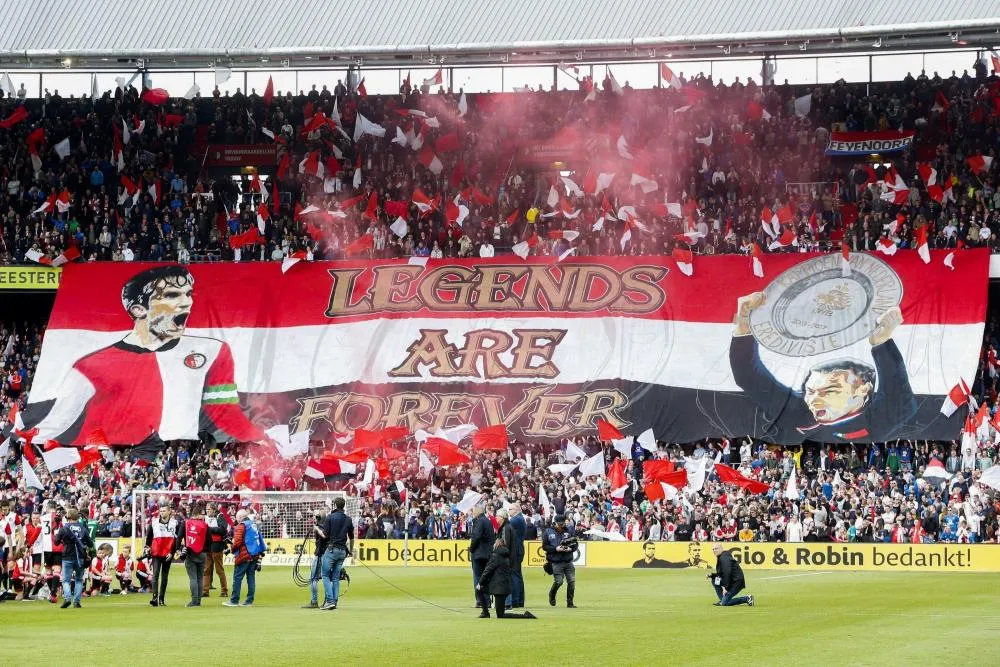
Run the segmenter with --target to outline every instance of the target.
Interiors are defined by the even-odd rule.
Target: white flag
[[[45,489],[37,475],[26,458],[22,456],[21,462],[22,466],[22,475],[27,487],[34,488],[41,490]]]
[[[612,447],[621,454],[624,459],[631,459],[631,449],[633,440],[630,436],[622,439],[612,440]]]
[[[459,117],[464,117],[468,111],[468,107],[465,92],[463,91],[460,97],[458,104],[458,113]]]
[[[424,471],[428,474],[432,471],[434,467],[431,461],[425,452],[422,449],[419,454],[419,468]]]
[[[216,66],[215,71],[215,85],[217,86],[228,81],[232,75],[232,71],[230,68],[222,66]]]
[[[710,134],[704,137],[699,137],[695,138],[695,142],[707,146],[711,146],[713,142],[714,132],[714,128],[710,128]]]
[[[811,94],[806,95],[795,99],[794,104],[794,111],[797,116],[804,117],[808,115],[811,109]]]
[[[568,440],[566,447],[566,461],[580,461],[586,458],[586,452],[577,446],[573,440]]]
[[[582,476],[605,476],[605,463],[603,450],[592,457],[585,460],[579,464],[579,471]]]
[[[799,493],[797,483],[797,474],[796,469],[793,465],[785,490],[785,498],[797,500],[799,499]]]
[[[465,513],[469,513],[473,507],[483,500],[483,495],[468,489],[460,502],[456,505],[460,512]]]
[[[15,91],[13,83],[7,72],[4,72],[3,76],[0,80],[0,89],[2,89],[6,97],[10,98],[15,96]]]
[[[71,150],[70,143],[70,139],[67,137],[53,146],[53,149],[57,154],[60,158],[60,160],[64,159],[69,156]]]
[[[190,100],[196,97],[200,92],[200,88],[197,83],[192,83],[191,87],[187,91],[184,96],[184,99]]]
[[[648,429],[638,436],[637,441],[642,448],[652,453],[657,452],[657,444],[652,428]]]
[[[687,487],[691,489],[695,492],[700,492],[704,485],[706,475],[707,459],[705,456],[698,459],[690,458],[685,458],[685,467],[688,476]]]
[[[57,447],[42,453],[42,457],[50,473],[54,472],[63,468],[69,467],[81,461],[79,450],[75,447]]]
[[[408,226],[406,220],[402,217],[398,217],[389,227],[391,231],[401,238],[404,238],[408,233]]]
[[[543,485],[540,484],[538,492],[538,503],[542,514],[547,517],[551,517],[554,513],[554,507],[550,501]]]
[[[549,471],[555,474],[559,474],[567,476],[574,471],[578,465],[574,463],[569,463],[565,464],[552,464],[548,466]]]
[[[370,121],[359,113],[357,114],[354,133],[354,142],[359,141],[362,136],[369,134],[373,136],[382,137],[386,134],[386,129],[379,125]]]
[[[96,73],[93,72],[91,82],[91,98],[95,99],[100,97],[97,79]]]

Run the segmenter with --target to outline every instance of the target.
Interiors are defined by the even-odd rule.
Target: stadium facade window
[[[923,54],[917,53],[895,54],[872,56],[872,81],[901,81],[909,72],[914,77],[918,76],[923,66]]]
[[[530,86],[532,90],[537,90],[540,84],[544,90],[550,90],[553,82],[553,66],[529,66],[525,67],[505,67],[503,73],[503,92],[512,92],[525,86]],[[604,67],[594,69],[594,79],[599,83],[604,79]]]
[[[869,78],[869,56],[850,56],[843,57],[817,58],[818,76],[818,83],[831,83],[842,79],[848,82],[867,82]]]
[[[685,61],[665,60],[674,74],[687,80],[695,79],[701,73],[707,77],[712,73],[712,61]]]
[[[776,60],[776,68],[774,74],[774,82],[781,85],[787,78],[788,84],[799,85],[807,84],[812,85],[817,83],[817,58],[808,57],[804,58],[780,58]],[[759,72],[762,64],[758,60],[758,75],[753,78],[759,83],[761,79]]]
[[[711,62],[711,72],[713,80],[716,84],[721,81],[728,86],[738,77],[742,83],[746,84],[748,77],[752,77],[757,84],[761,84],[761,71],[762,61],[759,57],[750,59],[738,59],[716,60]],[[781,66],[779,61],[778,71],[780,74]],[[776,73],[776,80],[780,80]]]
[[[962,51],[958,52],[929,52],[923,55],[923,67],[926,71],[928,76],[933,77],[935,70],[943,78],[949,78],[953,71],[960,78],[967,69],[970,76],[975,76],[974,67],[977,55],[975,51]]]
[[[331,93],[336,84],[339,79],[346,84],[347,76],[347,69],[332,70],[308,69],[308,70],[298,70],[297,91],[307,94],[315,84],[317,90],[321,91],[323,85],[327,85]]]
[[[489,68],[455,68],[453,72],[454,90],[462,89],[469,93],[477,93],[498,92],[502,90],[504,76],[502,68],[497,67]],[[570,84],[575,85],[572,80],[564,75],[559,75]],[[559,86],[562,87],[562,81]]]
[[[283,70],[263,71],[255,71],[251,70],[247,72],[247,86],[251,91],[255,89],[258,95],[263,96],[269,77],[272,77],[275,95],[279,93],[283,94],[291,90],[297,93],[297,73],[293,70]]]

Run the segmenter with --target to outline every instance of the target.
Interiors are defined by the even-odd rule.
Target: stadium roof
[[[667,57],[712,58],[803,52],[808,53],[982,47],[1000,44],[1000,4],[978,0],[954,0],[943,5],[940,0],[784,0],[780,2],[752,2],[745,0],[392,0],[271,0],[259,4],[242,0],[171,0],[165,3],[136,0],[39,0],[5,3],[0,12],[0,67],[58,67],[68,57],[77,66],[120,68],[142,57],[147,67],[206,67],[217,61],[245,66],[265,65],[316,66],[326,61],[362,61],[367,66],[443,65],[618,60],[647,60]]]

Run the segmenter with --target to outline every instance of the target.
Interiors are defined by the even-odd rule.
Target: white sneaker
[[[754,606],[755,600],[753,595],[749,595],[751,596],[748,596],[748,606]]]

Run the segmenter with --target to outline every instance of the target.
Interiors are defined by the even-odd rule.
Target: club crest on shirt
[[[198,353],[191,353],[184,358],[184,365],[191,369],[198,369],[204,366],[207,360],[205,355]]]

